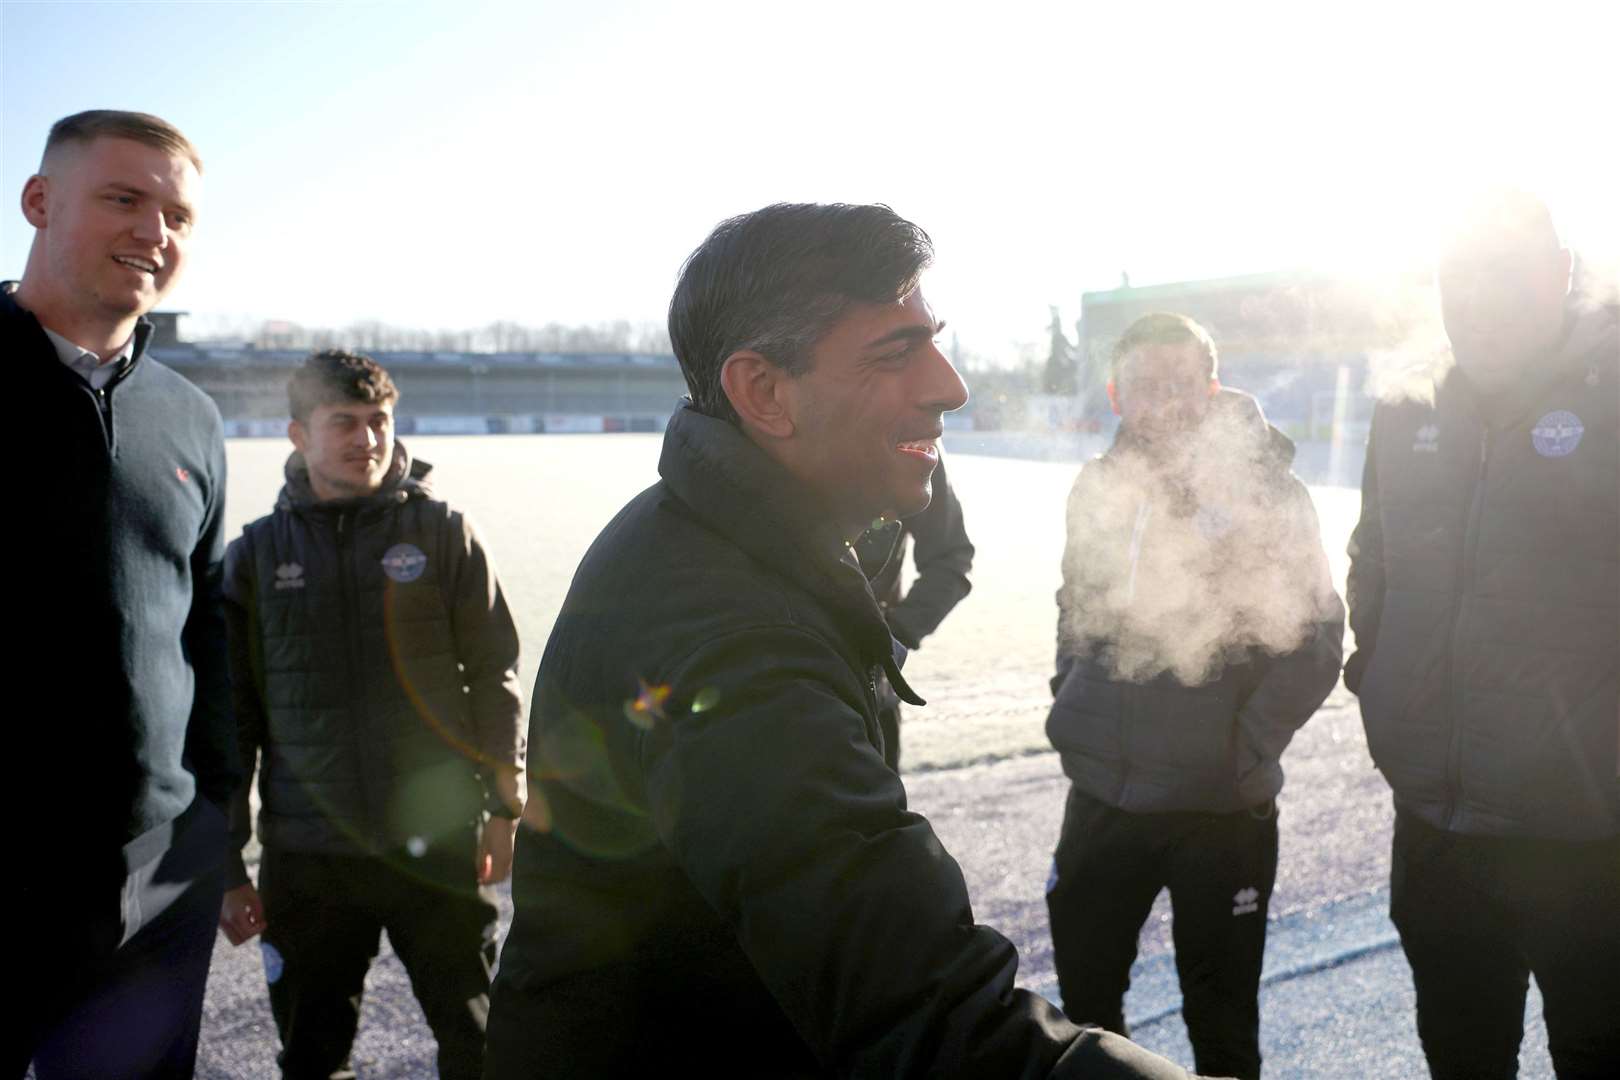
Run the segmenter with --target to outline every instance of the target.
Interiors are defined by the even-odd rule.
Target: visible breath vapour
[[[1252,397],[1222,391],[1202,425],[1165,446],[1150,445],[1125,429],[1109,454],[1086,466],[1070,498],[1059,633],[1060,653],[1091,656],[1107,664],[1116,679],[1142,683],[1166,673],[1187,686],[1206,683],[1256,649],[1279,655],[1300,646],[1332,604],[1316,521],[1308,495],[1288,471],[1293,447],[1264,422]]]

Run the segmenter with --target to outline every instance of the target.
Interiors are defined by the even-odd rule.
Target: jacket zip
[[[355,614],[357,610],[357,586],[352,557],[353,531],[349,526],[352,510],[339,511],[336,526],[337,546],[342,602],[341,617],[343,621],[348,654],[351,724],[350,736],[358,769],[358,779],[368,829],[374,832],[377,824],[373,819],[374,802],[368,781],[369,771],[366,766],[369,752],[365,718],[365,702],[362,688],[363,680],[357,676],[363,669],[360,662],[362,649]]]
[[[1448,651],[1448,676],[1450,695],[1447,775],[1449,783],[1447,821],[1448,830],[1454,825],[1462,802],[1461,737],[1464,695],[1457,662],[1459,637],[1469,605],[1468,598],[1473,585],[1474,566],[1484,502],[1490,440],[1490,429],[1486,427],[1481,431],[1478,465],[1465,519],[1462,557],[1457,580],[1457,598]]]
[[[1139,689],[1134,683],[1121,687],[1121,707],[1118,713],[1117,733],[1121,767],[1117,799],[1121,804],[1125,803],[1131,777],[1130,763],[1131,759],[1128,746],[1129,729],[1137,725],[1140,708]],[[1151,499],[1144,499],[1138,509],[1130,538],[1128,552],[1129,570],[1126,588],[1126,605],[1133,603],[1137,569],[1152,509]]]
[[[102,424],[104,439],[110,454],[114,449],[114,434],[111,395],[111,391],[117,388],[132,371],[132,366],[126,364],[105,386],[94,387],[85,382],[86,387],[95,401]]]
[[[111,407],[110,399],[104,387],[92,389],[95,398],[103,428],[104,440],[111,451],[112,445]]]

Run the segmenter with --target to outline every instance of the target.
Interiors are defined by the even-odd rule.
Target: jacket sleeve
[[[1086,471],[1097,466],[1087,464],[1076,479],[1067,498],[1065,517],[1065,546],[1061,564],[1062,581],[1055,597],[1058,610],[1055,673],[1049,686],[1055,696],[1067,675],[1068,669],[1084,647],[1076,630],[1077,620],[1086,602],[1086,581],[1084,570],[1088,544],[1088,531],[1084,523],[1089,520],[1090,510],[1087,493],[1090,486]]]
[[[869,739],[861,705],[866,689],[846,662],[821,638],[795,628],[762,628],[729,635],[703,645],[674,672],[666,716],[640,737],[636,752],[653,826],[690,881],[732,931],[768,990],[823,1066],[839,1075],[1040,1077],[1050,1075],[1184,1076],[1181,1071],[1093,1073],[1096,1053],[1136,1051],[1121,1039],[1098,1047],[1093,1036],[1059,1070],[1060,1059],[1083,1035],[1042,998],[1014,987],[1018,955],[1011,943],[989,928],[975,925],[961,871],[921,816],[906,810],[904,789]]]
[[[1360,518],[1348,544],[1349,564],[1346,593],[1350,626],[1354,636],[1355,650],[1345,664],[1344,678],[1347,689],[1359,695],[1361,682],[1374,650],[1384,599],[1385,574],[1382,529],[1376,465],[1380,410],[1375,411],[1364,464]]]
[[[263,693],[263,658],[261,633],[257,616],[257,593],[253,572],[254,562],[249,538],[246,534],[232,543],[226,551],[224,578],[224,611],[229,660],[231,706],[234,719],[242,779],[229,805],[230,847],[227,858],[227,889],[249,882],[241,851],[253,835],[250,795],[259,752],[267,737],[267,716]]]
[[[913,536],[913,557],[918,574],[911,588],[900,602],[887,612],[887,620],[894,636],[909,649],[916,649],[924,638],[935,631],[946,616],[971,590],[970,573],[975,550],[965,530],[962,509],[940,463],[933,477],[934,495],[927,510],[904,521],[904,528]]]
[[[193,597],[181,639],[194,674],[193,701],[186,732],[185,753],[200,793],[224,810],[242,781],[229,700],[229,676],[221,589],[225,548],[223,515],[226,481],[226,465],[222,442],[216,443],[207,513],[190,561]]]
[[[1302,642],[1290,651],[1265,662],[1263,676],[1239,709],[1238,718],[1243,758],[1240,762],[1240,793],[1252,803],[1263,801],[1275,787],[1259,774],[1280,768],[1277,763],[1295,732],[1314,714],[1339,680],[1344,631],[1344,608],[1334,589],[1313,504],[1305,487],[1290,475],[1278,530],[1277,557],[1288,569],[1282,580],[1304,591],[1306,628]],[[1254,787],[1245,791],[1245,779]]]
[[[469,712],[481,769],[490,799],[500,799],[513,813],[521,813],[525,795],[526,736],[518,671],[519,636],[495,570],[471,522],[463,514],[452,513],[450,542],[455,545],[458,564],[452,606],[452,630],[469,697]]]

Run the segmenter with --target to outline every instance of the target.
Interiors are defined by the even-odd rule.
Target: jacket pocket
[[[1149,766],[1171,770],[1188,779],[1227,788],[1235,787],[1237,763],[1236,691],[1222,682],[1200,687],[1162,686],[1155,683],[1142,688],[1142,706],[1133,720],[1128,745],[1134,758]]]
[[[1122,723],[1126,701],[1122,686],[1105,675],[1092,660],[1076,659],[1069,666],[1047,718],[1046,731],[1049,741],[1062,754],[1080,754],[1117,764],[1123,757]]]

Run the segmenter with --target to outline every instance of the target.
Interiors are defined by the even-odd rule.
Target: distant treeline
[[[537,328],[503,320],[480,327],[456,330],[411,328],[375,321],[359,321],[341,328],[309,327],[285,321],[266,321],[232,337],[257,348],[273,350],[342,348],[365,351],[497,353],[670,354],[672,350],[666,329],[660,322],[617,320],[590,324],[569,325],[551,322]]]

